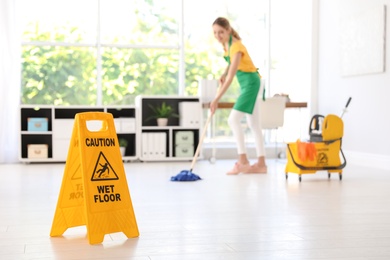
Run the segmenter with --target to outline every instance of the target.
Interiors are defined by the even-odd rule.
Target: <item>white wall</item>
[[[20,47],[20,40],[17,27],[15,0],[2,0],[0,3],[0,163],[13,163],[18,161],[18,136],[20,123],[18,110],[20,97],[20,74],[21,68],[19,51]]]
[[[343,149],[346,153],[348,162],[361,165],[370,165],[390,169],[390,78],[389,63],[384,73],[379,73],[345,77],[341,76],[340,47],[340,20],[345,13],[345,6],[351,10],[370,8],[374,5],[381,4],[390,6],[390,0],[357,0],[353,1],[341,0],[319,0],[319,23],[318,88],[318,112],[325,115],[331,113],[340,114],[347,100],[351,95],[352,101],[347,112],[343,118],[345,130],[343,141]],[[390,60],[390,40],[389,29],[387,29],[386,58],[388,64]],[[390,29],[390,18],[388,13],[386,27]]]

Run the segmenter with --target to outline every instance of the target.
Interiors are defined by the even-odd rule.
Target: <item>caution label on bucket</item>
[[[323,152],[321,152],[317,154],[317,165],[323,166],[328,165],[328,157],[327,153]]]
[[[78,113],[76,116],[61,188],[50,236],[60,236],[70,227],[86,225],[90,244],[102,243],[105,234],[117,232],[123,232],[128,237],[138,237],[139,233],[133,209],[116,133],[112,115],[107,113],[97,112]],[[87,120],[102,121],[102,128],[98,131],[90,131],[87,127]]]

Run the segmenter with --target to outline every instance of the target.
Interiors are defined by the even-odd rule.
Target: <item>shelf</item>
[[[76,107],[68,106],[62,107],[54,107],[54,119],[74,119],[77,113],[90,112],[105,112],[103,107],[88,107],[90,108],[82,107]]]
[[[47,107],[37,106],[32,106],[34,107],[26,108],[21,108],[21,131],[27,131],[28,129],[28,122],[29,118],[47,118],[47,130],[50,131],[52,130],[52,109]]]
[[[148,162],[164,162],[168,161],[172,162],[185,161],[189,161],[189,162],[193,160],[193,157],[168,157],[164,158],[160,158],[154,159],[142,158],[141,161]],[[190,167],[190,166],[191,165],[187,166]]]
[[[42,163],[53,162],[57,162],[51,158],[46,158],[48,159],[44,158],[40,159],[41,158],[20,158],[19,160],[20,162],[29,163]]]
[[[114,118],[135,118],[136,111],[134,107],[127,107],[120,106],[116,107],[108,107],[105,111],[112,114]]]
[[[195,149],[199,141],[200,125],[202,118],[202,108],[198,97],[164,96],[141,96],[136,96],[137,120],[137,134],[141,140],[138,153],[141,161],[181,161],[192,160],[195,153]],[[157,126],[157,120],[147,120],[154,113],[150,106],[161,106],[162,102],[172,107],[174,112],[180,116],[168,118],[168,126]],[[192,138],[190,143],[185,147],[176,147],[180,144],[175,139],[175,134],[181,131],[186,131],[191,133]]]
[[[28,145],[39,144],[44,144],[48,145],[48,153],[47,151],[48,156],[47,159],[52,158],[52,139],[51,134],[41,134],[39,135],[22,135],[21,138],[21,155],[20,153],[21,158],[27,159],[31,159],[32,158],[28,158]],[[40,158],[40,160],[42,159],[44,158]],[[36,160],[36,158],[33,159]]]
[[[124,157],[131,157],[135,158],[137,154],[136,153],[137,144],[136,139],[136,134],[134,133],[127,134],[123,133],[118,133],[117,136],[118,136],[118,140],[121,138],[127,139],[128,145],[126,148]]]
[[[142,127],[142,130],[153,130],[157,131],[162,130],[160,131],[171,130],[184,130],[182,129],[191,130],[197,130],[200,128],[198,127],[190,127],[172,126],[149,126],[145,127]]]
[[[126,106],[75,106],[23,105],[20,108],[20,116],[21,120],[20,131],[20,147],[19,160],[23,162],[66,162],[70,141],[74,125],[74,119],[76,114],[86,112],[104,112],[111,113],[114,118],[114,123],[118,124],[122,127],[117,133],[118,138],[124,138],[129,142],[125,154],[122,158],[125,161],[135,160],[138,159],[137,151],[138,147],[138,141],[136,135],[136,111],[135,106],[128,105]],[[42,144],[47,145],[47,158],[28,158],[28,144]],[[47,118],[47,127],[48,131],[28,131],[28,118]]]
[[[52,131],[21,131],[21,134],[26,135],[39,135],[52,134]]]

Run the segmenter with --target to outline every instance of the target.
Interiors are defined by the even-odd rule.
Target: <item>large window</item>
[[[181,7],[180,2],[169,0],[150,1],[144,0],[82,0],[53,1],[47,0],[19,0],[19,9],[21,14],[23,39],[22,103],[35,104],[77,105],[116,104],[121,102],[132,103],[134,96],[142,93],[146,95],[161,94],[177,94],[179,87],[179,71],[184,69],[180,64],[179,28],[181,19]]]
[[[40,0],[18,0],[21,17],[23,38],[22,70],[22,103],[30,104],[83,105],[131,103],[136,95],[176,94],[197,95],[198,80],[205,78],[218,78],[226,65],[222,57],[222,49],[213,38],[211,24],[219,15],[229,18],[235,28],[240,34],[261,71],[265,71],[265,57],[267,57],[265,16],[267,9],[264,1],[255,3],[245,0],[249,4],[228,0],[207,1],[147,0],[72,0],[62,1]],[[238,87],[235,81],[225,100],[234,100]]]
[[[22,34],[22,93],[21,102],[26,104],[86,105],[133,104],[137,94],[150,95],[196,95],[198,90],[198,80],[205,78],[218,78],[227,65],[223,58],[222,46],[214,39],[211,24],[219,16],[227,17],[242,39],[267,85],[267,97],[279,93],[288,93],[293,101],[309,101],[310,81],[307,76],[310,72],[310,8],[306,0],[295,1],[291,3],[287,0],[262,0],[258,1],[244,0],[196,0],[72,0],[62,1],[42,0],[18,0]],[[231,132],[225,121],[230,110],[219,110],[216,115],[218,139],[222,141],[230,140]],[[238,94],[238,85],[235,80],[222,101],[234,101]],[[286,117],[295,128],[301,114]],[[268,36],[271,27],[271,42]]]

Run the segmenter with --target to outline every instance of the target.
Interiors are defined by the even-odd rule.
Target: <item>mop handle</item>
[[[211,112],[206,122],[201,136],[199,142],[191,165],[190,172],[193,170],[195,164],[201,148],[208,126],[213,115]]]
[[[341,114],[340,118],[342,118],[345,113],[346,112],[348,107],[350,103],[352,98],[350,96],[349,98],[344,109],[343,110],[342,114]]]
[[[350,96],[345,107],[346,109],[348,107],[350,103],[352,98]]]

